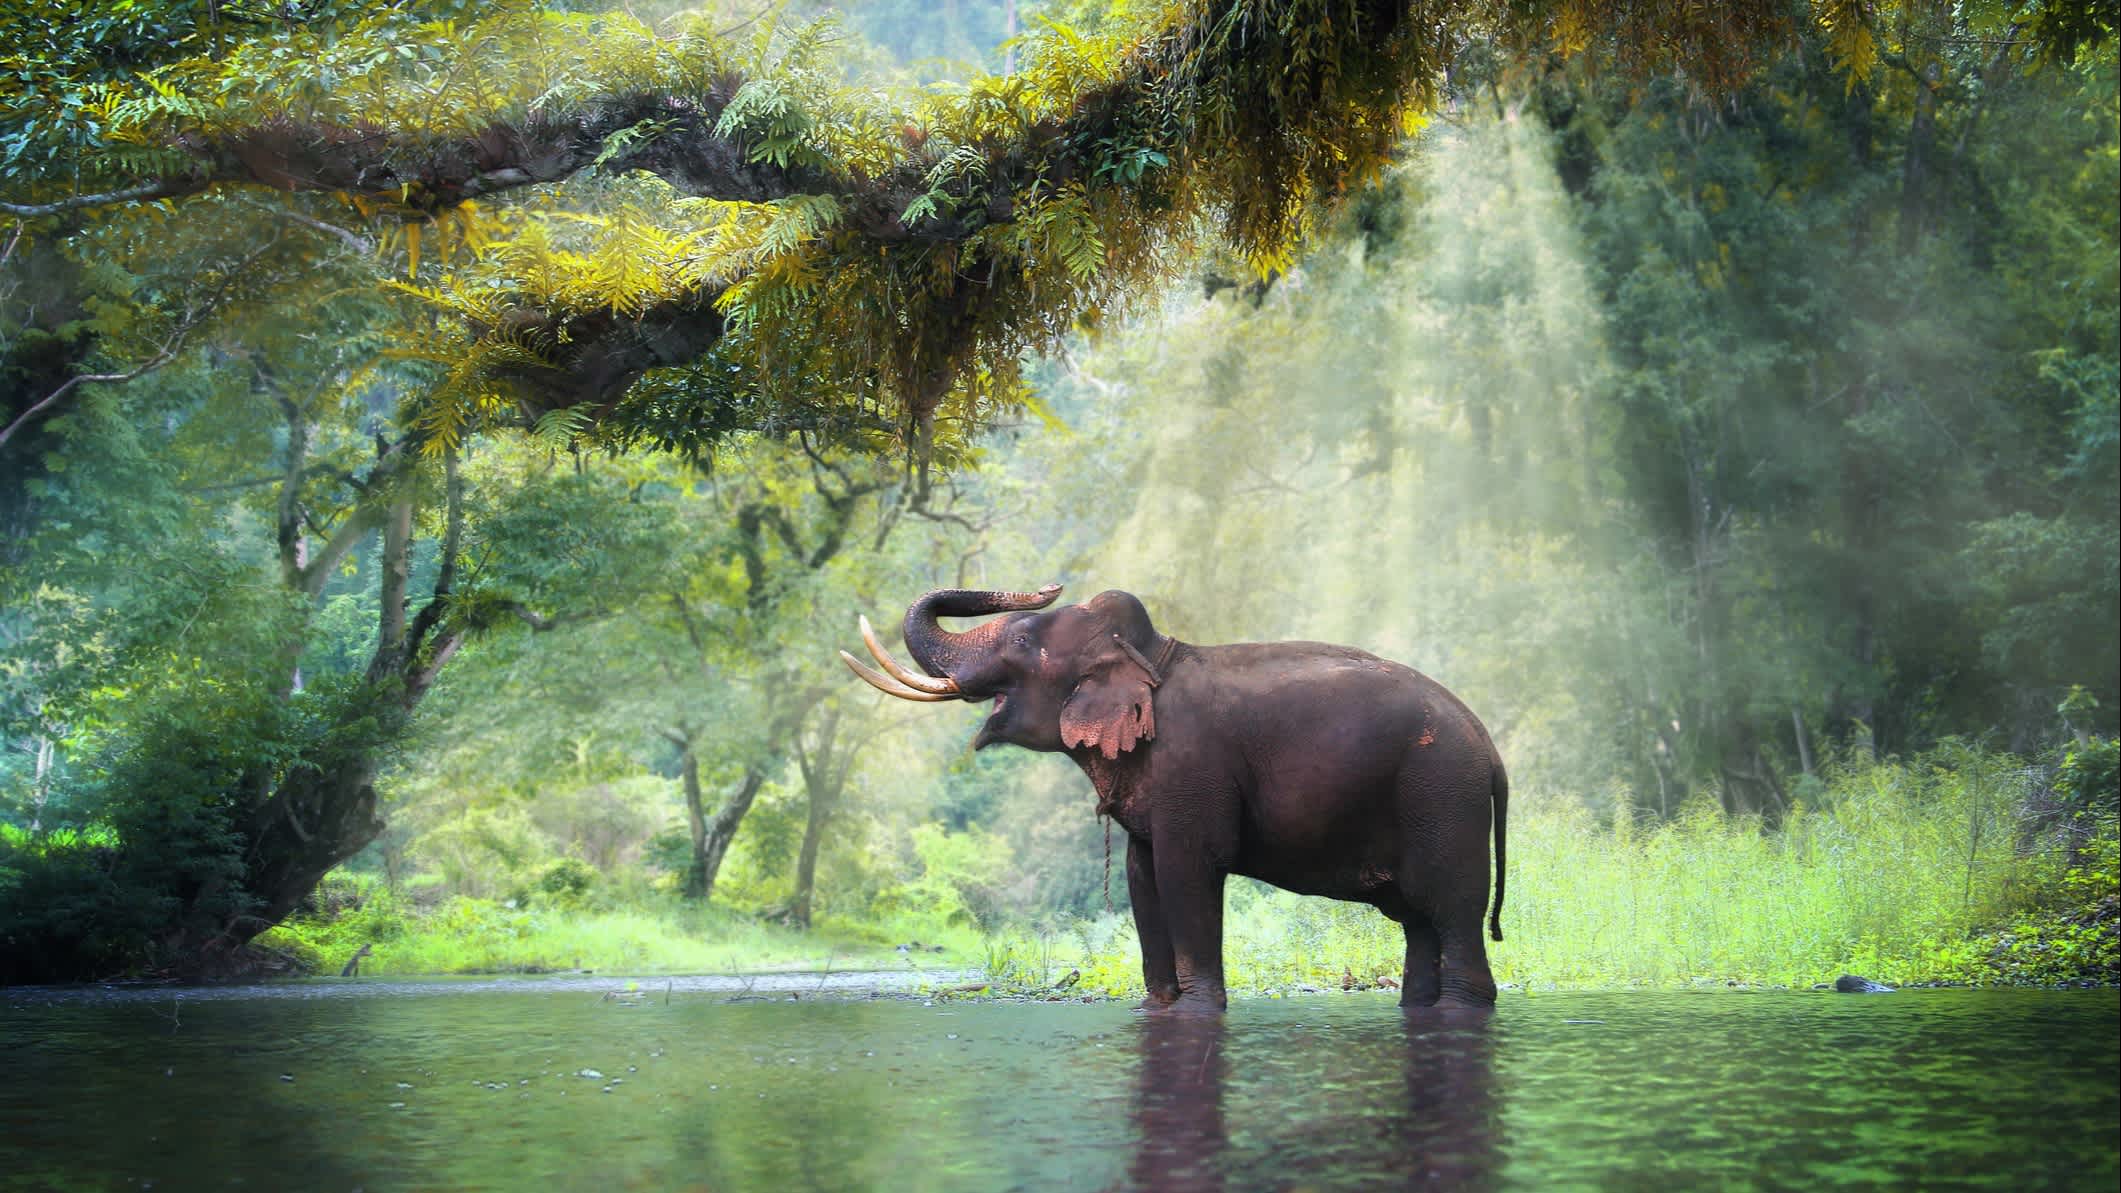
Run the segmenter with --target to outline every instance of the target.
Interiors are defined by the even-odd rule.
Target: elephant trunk
[[[1058,597],[1062,586],[1051,583],[1034,593],[957,589],[931,591],[917,600],[905,616],[902,631],[909,655],[929,675],[963,682],[972,668],[998,644],[1006,619],[989,622],[962,633],[943,630],[939,617],[969,617],[1044,609]]]

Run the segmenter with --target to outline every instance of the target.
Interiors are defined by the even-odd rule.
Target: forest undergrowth
[[[2121,981],[2121,848],[2116,841],[2114,740],[2097,739],[2066,753],[2055,773],[1955,742],[1908,760],[1843,759],[1799,791],[1778,822],[1728,812],[1700,797],[1661,822],[1594,811],[1591,801],[1567,793],[1524,791],[1511,810],[1505,940],[1487,947],[1505,990],[1813,986],[1849,972],[1893,984],[2050,985]],[[609,883],[580,862],[559,861],[510,899],[395,893],[373,875],[338,875],[324,886],[314,908],[260,939],[306,969],[329,973],[366,944],[365,975],[589,970],[624,973],[909,968],[936,970],[938,983],[961,993],[968,968],[994,993],[1138,996],[1138,952],[1125,909],[1067,920],[982,924],[964,914],[948,850],[931,850],[910,885],[865,913],[826,915],[807,933],[737,910],[688,904],[646,883]],[[1399,979],[1404,944],[1398,927],[1368,907],[1299,896],[1237,878],[1228,886],[1225,953],[1232,991],[1253,996],[1375,986]],[[925,906],[904,889],[932,893]]]

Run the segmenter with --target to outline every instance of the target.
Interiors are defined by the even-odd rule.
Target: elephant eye
[[[1013,640],[1013,644],[1018,647],[1028,647],[1028,637],[1023,634],[1017,634]]]

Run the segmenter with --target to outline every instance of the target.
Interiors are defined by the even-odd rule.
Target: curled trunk
[[[957,589],[934,590],[919,598],[906,614],[902,629],[908,652],[929,675],[964,682],[967,672],[995,646],[1006,622],[997,620],[960,633],[942,629],[939,617],[970,617],[1044,609],[1059,596],[1060,586],[1053,583],[1034,593]]]

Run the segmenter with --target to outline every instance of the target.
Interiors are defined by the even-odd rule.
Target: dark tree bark
[[[826,711],[816,731],[815,741],[807,747],[799,743],[796,753],[799,770],[804,780],[808,806],[805,834],[799,851],[795,889],[785,918],[792,924],[806,929],[811,925],[817,860],[825,831],[836,812],[855,753],[841,738],[842,710],[836,705]]]
[[[737,787],[710,818],[706,811],[694,730],[687,728],[665,730],[665,736],[681,748],[681,774],[692,854],[682,893],[684,898],[705,903],[711,898],[718,872],[768,773],[763,760],[748,765]]]
[[[682,736],[676,730],[665,733],[681,746],[681,775],[692,853],[691,864],[682,894],[687,899],[704,900],[713,880],[707,864],[707,824],[704,812],[697,755],[688,736]]]
[[[696,868],[700,877],[698,899],[703,902],[711,899],[719,869],[766,778],[766,771],[757,764],[747,768],[737,789],[706,825],[703,840],[696,854]]]
[[[403,443],[383,443],[369,473],[353,482],[358,499],[313,557],[302,537],[307,423],[297,406],[289,401],[290,455],[281,480],[277,532],[283,584],[315,601],[334,568],[362,540],[379,530],[377,635],[362,694],[339,706],[334,725],[304,741],[299,756],[271,773],[253,774],[243,785],[249,794],[232,826],[243,846],[242,888],[249,906],[231,919],[186,912],[174,936],[165,941],[169,962],[178,970],[210,974],[229,968],[250,939],[294,912],[328,872],[373,842],[385,829],[374,784],[381,752],[404,733],[416,708],[472,626],[449,616],[464,528],[464,487],[454,452],[444,457],[445,526],[432,595],[415,616],[409,608],[416,502],[412,480],[418,456]],[[225,890],[214,884],[186,895],[192,909],[221,905]],[[517,610],[537,630],[564,621]],[[297,634],[288,649],[297,658],[303,642]],[[292,682],[280,694],[292,699]]]

